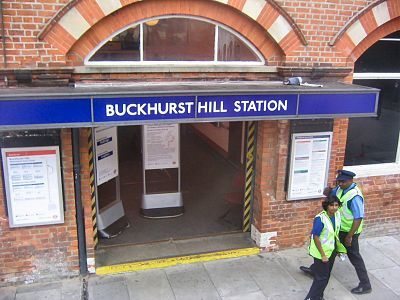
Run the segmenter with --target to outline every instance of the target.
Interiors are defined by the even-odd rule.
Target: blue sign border
[[[367,93],[287,94],[212,95],[202,96],[161,96],[127,97],[88,98],[29,100],[0,100],[0,126],[12,127],[25,125],[29,126],[36,125],[58,127],[68,126],[75,127],[83,126],[83,127],[109,124],[138,124],[147,122],[170,121],[182,121],[193,122],[200,121],[262,119],[289,119],[311,117],[331,117],[376,116],[378,102],[378,92]]]

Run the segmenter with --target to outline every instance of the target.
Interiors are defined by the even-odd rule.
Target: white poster
[[[179,168],[179,124],[154,124],[152,125],[143,125],[143,137],[144,159],[144,166],[146,170],[154,169]]]
[[[288,200],[292,200],[314,198],[318,198],[323,196],[323,191],[326,185],[327,181],[331,142],[332,132],[320,132],[318,133],[305,133],[293,134],[292,139],[292,146],[288,194]]]
[[[10,148],[2,148],[2,158],[4,169],[4,174],[10,227],[16,227],[63,223],[64,222],[62,189],[59,150],[58,146],[50,146],[48,147]]]
[[[96,177],[98,186],[118,176],[119,169],[118,168],[118,156],[117,133],[117,127],[96,127],[95,130],[95,142],[96,164]]]

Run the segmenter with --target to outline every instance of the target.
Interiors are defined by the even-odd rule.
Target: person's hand
[[[350,247],[352,243],[352,237],[351,235],[347,235],[344,240],[344,242],[345,246]]]
[[[327,256],[325,255],[322,256],[322,261],[323,263],[327,263],[329,261]]]
[[[332,188],[333,187],[328,186],[326,187],[325,187],[323,191],[323,195],[327,196],[327,197],[331,194]]]

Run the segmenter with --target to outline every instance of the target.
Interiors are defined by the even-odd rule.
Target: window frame
[[[397,147],[397,151],[395,161],[391,163],[387,163],[373,164],[364,165],[344,166],[345,169],[352,171],[357,174],[356,178],[357,177],[383,176],[400,174],[400,129],[399,132],[399,137]],[[377,80],[396,79],[400,79],[400,73],[354,73],[352,78],[358,80],[369,79]]]
[[[84,65],[89,67],[92,66],[108,66],[112,67],[119,66],[154,66],[158,65],[169,66],[173,65],[176,66],[258,66],[265,65],[266,61],[260,51],[251,43],[237,32],[222,24],[205,18],[192,16],[180,15],[165,15],[163,16],[153,17],[144,19],[139,22],[132,23],[113,33],[97,45],[84,59]],[[214,60],[210,61],[144,61],[143,36],[143,24],[150,21],[162,19],[168,19],[173,18],[192,19],[209,23],[215,25],[214,38]],[[90,61],[93,55],[110,40],[114,37],[130,28],[136,26],[140,26],[140,61]],[[235,36],[245,44],[254,54],[260,61],[218,61],[218,42],[219,28],[222,28]]]

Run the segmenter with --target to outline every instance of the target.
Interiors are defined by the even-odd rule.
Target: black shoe
[[[301,266],[300,265],[299,269],[308,275],[312,277],[314,277],[314,273],[313,272],[309,267]]]
[[[351,293],[356,294],[364,294],[371,293],[372,289],[371,287],[367,287],[359,286],[357,287],[352,289],[351,292]]]

